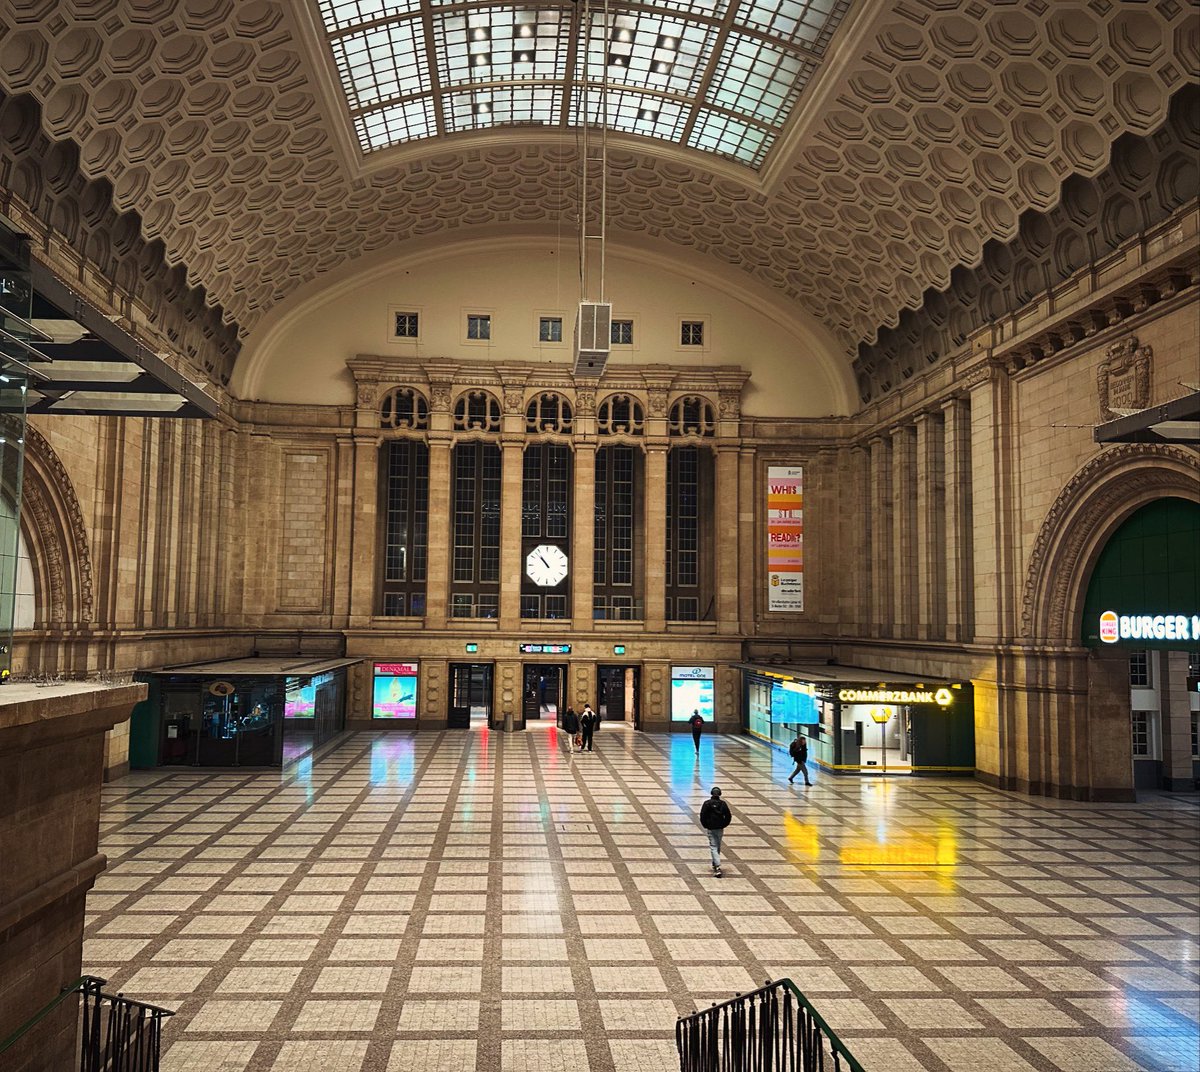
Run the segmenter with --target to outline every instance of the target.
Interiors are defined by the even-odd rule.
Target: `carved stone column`
[[[755,631],[757,601],[758,597],[756,578],[765,574],[765,569],[757,569],[757,564],[763,561],[766,547],[765,518],[762,539],[759,538],[756,517],[757,490],[755,474],[755,453],[753,449],[741,448],[738,455],[739,503],[738,520],[739,542],[738,571],[738,613],[741,631],[748,633]]]
[[[945,498],[943,426],[939,415],[923,413],[916,416],[916,464],[915,537],[917,604],[917,638],[922,639],[938,639],[944,637],[945,580]]]
[[[376,551],[378,540],[378,492],[379,438],[377,433],[355,433],[353,451],[354,481],[355,492],[351,576],[350,621],[351,628],[367,628],[375,611],[376,583]]]

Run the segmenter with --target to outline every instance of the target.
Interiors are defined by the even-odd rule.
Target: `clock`
[[[536,585],[546,588],[555,587],[565,579],[568,573],[568,557],[560,547],[550,544],[541,544],[532,549],[526,557],[526,574]]]

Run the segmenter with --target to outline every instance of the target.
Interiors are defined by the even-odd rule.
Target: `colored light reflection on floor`
[[[413,740],[409,739],[377,740],[372,743],[370,759],[370,780],[373,785],[411,785],[415,771]]]
[[[820,856],[819,837],[818,829],[815,825],[803,822],[789,812],[785,812],[783,816],[784,830],[788,848],[801,857],[813,861],[818,860]]]
[[[957,863],[957,846],[955,837],[948,831],[941,831],[932,839],[893,832],[889,835],[885,829],[877,840],[857,839],[844,842],[839,852],[841,864],[861,869],[884,868],[941,868],[954,867]]]

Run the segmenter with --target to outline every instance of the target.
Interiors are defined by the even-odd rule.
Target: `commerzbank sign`
[[[1111,610],[1099,615],[1099,635],[1102,642],[1113,644],[1123,641],[1166,641],[1187,642],[1200,641],[1200,614],[1173,614],[1135,615],[1119,614]]]
[[[907,690],[844,688],[838,692],[838,700],[844,703],[863,704],[894,704],[898,705],[931,704],[947,707],[953,703],[953,692],[948,688],[943,687],[935,690]]]

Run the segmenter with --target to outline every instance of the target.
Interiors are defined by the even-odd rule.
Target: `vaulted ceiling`
[[[721,72],[737,62],[728,41],[737,31],[762,51],[774,33],[782,54],[804,55],[810,66],[776,94],[791,109],[762,152],[740,156],[673,128],[675,143],[635,111],[609,147],[609,234],[623,240],[653,239],[741,268],[824,323],[851,354],[931,288],[945,288],[955,266],[978,263],[985,241],[1015,236],[1021,211],[1054,206],[1069,174],[1097,175],[1121,133],[1151,131],[1163,121],[1171,94],[1200,74],[1200,17],[1187,0],[1148,3],[1099,0],[854,0],[847,11],[833,0],[684,0],[613,3],[611,8],[660,47],[679,24],[714,31],[697,90],[718,111],[755,106],[718,95]],[[116,207],[139,213],[143,230],[246,332],[297,288],[356,257],[441,232],[499,225],[534,232],[576,212],[578,153],[567,73],[555,82],[559,112],[438,125],[415,136],[365,141],[331,37],[330,11],[355,7],[356,25],[375,32],[415,16],[392,0],[77,0],[0,0],[0,90],[36,97],[49,136],[76,142],[83,174],[111,182]],[[805,10],[841,18],[817,44],[754,27],[750,9],[782,11],[799,28]],[[517,11],[510,5],[412,2],[427,28],[433,9],[462,16]],[[465,94],[518,93],[511,65],[497,77],[464,75]],[[651,54],[641,97],[682,102],[679,87],[654,90]],[[770,80],[750,59],[737,84],[743,89]],[[390,89],[396,108],[438,87],[406,91],[399,81]],[[529,4],[524,14],[568,12],[572,4]]]

